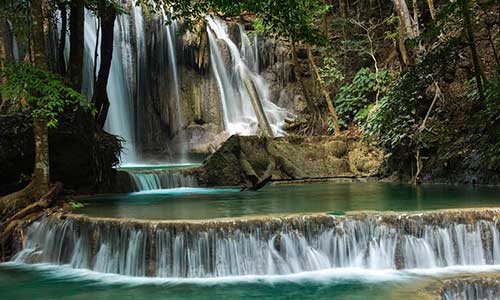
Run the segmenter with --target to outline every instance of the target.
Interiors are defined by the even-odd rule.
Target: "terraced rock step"
[[[446,280],[443,285],[442,292],[442,300],[491,300],[500,299],[500,277],[498,274],[494,275],[489,274],[489,275],[478,277],[461,278]]]
[[[15,256],[14,260],[27,263],[44,262],[59,264],[69,264],[75,268],[87,268],[95,271],[137,276],[180,277],[212,277],[246,275],[277,275],[332,268],[401,269],[444,267],[462,265],[487,265],[500,264],[500,233],[497,221],[500,209],[464,209],[409,213],[382,213],[374,212],[348,213],[342,216],[323,214],[276,217],[271,216],[203,221],[161,221],[91,218],[80,215],[53,215],[45,217],[29,226],[25,235],[24,248]]]

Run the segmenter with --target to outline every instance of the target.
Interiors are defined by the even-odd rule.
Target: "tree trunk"
[[[116,13],[113,7],[108,7],[103,13],[101,19],[101,33],[102,33],[100,54],[101,58],[98,76],[94,89],[92,100],[97,110],[97,122],[101,128],[104,127],[109,108],[109,100],[107,92],[107,87],[111,64],[113,51],[114,37],[114,24],[116,17]]]
[[[479,58],[475,43],[474,32],[472,25],[471,17],[470,13],[469,0],[460,0],[461,2],[462,11],[464,16],[464,23],[466,34],[471,52],[472,60],[473,62],[476,81],[479,96],[481,103],[484,103],[485,99],[482,80],[480,63],[479,62]]]
[[[254,84],[247,75],[243,73],[240,67],[240,75],[243,79],[245,85],[248,91],[252,105],[258,121],[260,129],[261,129],[261,133],[265,136],[273,138],[274,136],[273,132],[266,115]]]
[[[72,83],[72,87],[77,91],[81,91],[83,73],[82,66],[83,68],[84,48],[84,8],[85,0],[72,0],[70,3],[70,51],[68,66],[69,79]]]
[[[33,117],[33,127],[35,142],[35,165],[32,180],[34,191],[38,198],[47,193],[49,185],[50,176],[49,169],[49,154],[48,135],[47,120],[42,117]],[[45,20],[44,16],[42,0],[33,0],[31,8],[32,20],[33,44],[33,54],[35,66],[42,69],[47,69],[48,65],[45,44],[44,21]]]
[[[436,10],[434,4],[434,0],[427,0],[428,5],[431,16],[431,17],[434,21],[436,17]]]
[[[419,22],[419,16],[420,14],[418,8],[418,2],[417,0],[413,0],[413,30],[414,38],[419,37],[421,33],[420,31]],[[425,50],[425,48],[421,40],[419,40],[418,43],[419,48],[420,52],[419,54],[423,54]]]
[[[413,0],[413,20],[412,25],[414,37],[416,37],[420,36],[419,22],[418,19],[419,17],[418,2],[417,0]]]
[[[347,1],[345,0],[340,0],[339,3],[339,7],[340,15],[342,19],[342,37],[344,42],[348,40],[346,27],[347,17]],[[343,51],[343,72],[346,73],[347,71],[348,66],[347,59],[347,51]]]
[[[402,37],[400,33],[399,35],[399,39],[396,43],[396,51],[397,51],[401,66],[402,71],[408,70],[407,69],[410,63],[408,53],[406,47],[405,41]]]
[[[321,77],[318,69],[314,61],[314,59],[311,48],[308,44],[307,46],[307,54],[309,62],[310,65],[315,75],[315,77],[324,96],[327,103],[328,108],[333,120],[335,134],[338,135],[340,134],[340,129],[338,121],[338,117],[331,99],[329,91],[327,90],[323,81]]]
[[[400,25],[406,33],[405,38],[414,38],[414,31],[409,11],[408,7],[405,0],[393,0],[394,4],[400,20]]]
[[[4,31],[0,30],[0,72],[4,67],[4,62],[6,59],[6,49],[3,36],[4,36],[3,32]],[[3,100],[1,93],[0,94],[0,112],[2,111],[1,109],[4,103]],[[0,79],[0,85],[1,85],[5,83],[5,80],[4,76],[1,76]],[[2,25],[4,24],[0,24],[0,26]]]
[[[292,49],[292,59],[294,66],[294,70],[295,76],[297,80],[301,86],[304,96],[306,102],[311,113],[315,118],[320,115],[319,109],[318,108],[314,103],[311,98],[305,85],[302,78],[302,69],[298,60],[297,55],[296,45],[294,41],[292,39],[291,43]]]
[[[48,130],[47,121],[45,118],[34,118],[33,123],[33,128],[35,140],[35,164],[34,171],[32,179],[34,191],[37,195],[37,199],[39,198],[48,192],[50,176],[49,157]]]
[[[60,69],[59,71],[61,75],[61,76],[65,76],[66,71],[65,52],[66,43],[67,25],[67,16],[66,3],[65,1],[61,1],[60,3],[59,1],[59,7],[61,14],[61,28],[59,44],[58,55],[58,60],[59,60],[58,64]]]
[[[415,140],[426,128],[426,123],[429,118],[432,111],[438,99],[442,97],[442,94],[438,82],[434,82],[435,90],[435,95],[427,112],[421,124],[417,129],[415,135],[414,134]],[[423,168],[423,163],[421,155],[419,146],[416,145],[415,157],[416,161],[416,171],[414,179],[414,184],[417,185],[421,183],[420,175]]]
[[[10,61],[14,61],[13,40],[12,32],[10,26],[9,22],[10,21],[6,20],[0,23],[0,40],[1,38],[0,45],[0,51],[4,51],[0,59],[3,60]]]
[[[33,36],[32,40],[33,44],[33,56],[34,62],[36,67],[47,70],[48,66],[48,61],[46,49],[45,44],[45,35],[44,26],[45,20],[44,16],[42,0],[33,0],[31,5],[32,23],[32,30]]]
[[[8,22],[3,22],[3,20],[0,24],[0,69],[2,68],[3,64],[3,63],[7,58],[7,53],[8,51],[7,46],[7,42],[8,38],[6,36],[6,32],[5,28],[7,24],[6,23]]]
[[[5,46],[3,35],[4,37],[3,31],[0,31],[0,70],[3,69],[3,64],[6,59],[6,44]]]
[[[93,85],[95,86],[97,79],[97,66],[99,51],[100,31],[101,33],[101,21],[99,17],[97,21],[96,38],[96,43],[94,51],[94,60],[93,77]]]
[[[399,31],[398,48],[398,52],[400,56],[402,64],[402,69],[406,70],[410,63],[410,56],[406,47],[406,38],[413,38],[413,33],[411,20],[408,8],[405,0],[392,0],[399,18]]]

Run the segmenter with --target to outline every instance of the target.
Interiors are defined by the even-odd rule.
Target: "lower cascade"
[[[500,264],[500,242],[498,225],[491,215],[484,218],[482,212],[475,215],[444,217],[444,213],[433,213],[433,216],[418,214],[369,214],[361,216],[331,216],[326,214],[277,218],[259,218],[194,222],[130,221],[90,218],[78,215],[67,215],[63,219],[51,215],[31,224],[26,233],[23,247],[13,259],[17,262],[62,264],[101,272],[135,276],[170,277],[183,277],[187,278],[250,275],[277,275],[336,268],[397,269],[430,268],[438,267]]]
[[[448,283],[445,287],[442,293],[442,300],[492,300],[500,298],[499,283],[497,280],[490,280],[486,279],[474,280],[457,280],[456,282]]]
[[[166,189],[185,187],[197,187],[197,180],[193,177],[189,175],[184,175],[181,171],[165,170],[151,170],[153,171],[133,172],[127,172],[132,181],[134,187],[134,191],[144,191]]]

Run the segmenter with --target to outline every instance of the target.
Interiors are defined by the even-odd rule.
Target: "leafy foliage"
[[[322,79],[327,87],[331,87],[344,80],[344,76],[342,72],[338,67],[338,63],[337,62],[333,57],[328,56],[324,58],[323,63],[323,67],[320,68],[320,75]]]
[[[496,76],[485,82],[485,99],[484,108],[478,113],[479,117],[491,132],[491,138],[485,150],[486,154],[489,159],[491,169],[500,168],[500,126],[497,124],[500,124],[500,77]],[[475,81],[471,84],[472,92],[475,101],[479,101]]]
[[[365,121],[375,101],[377,92],[382,96],[386,94],[391,82],[391,76],[387,70],[383,70],[377,74],[366,68],[362,68],[357,73],[351,83],[342,86],[336,96],[336,103],[339,116],[344,124],[348,123],[352,121],[360,123]]]
[[[64,111],[66,107],[78,105],[89,108],[90,104],[81,94],[65,84],[58,75],[51,72],[33,66],[27,63],[22,62],[6,64],[0,72],[0,76],[7,79],[0,87],[0,91],[3,97],[9,101],[19,109],[26,108],[32,109],[32,116],[46,118],[48,121],[48,127],[57,127],[58,115]]]
[[[485,113],[487,118],[493,122],[497,122],[500,121],[500,77],[497,76],[493,78],[486,82],[485,87]]]
[[[74,209],[79,209],[85,207],[85,205],[83,203],[75,201],[72,201],[69,203],[71,207],[71,209],[76,210]]]
[[[424,58],[422,62],[413,66],[397,80],[395,84],[380,101],[375,110],[368,118],[364,128],[365,132],[373,136],[377,136],[382,146],[389,151],[413,149],[417,143],[425,147],[426,142],[420,138],[418,141],[415,135],[429,105],[422,105],[423,102],[429,103],[429,99],[425,98],[425,91],[434,81],[439,80],[442,74],[446,73],[448,67],[453,67],[453,60],[455,56],[452,54],[455,48],[455,43],[450,43],[448,46],[440,49],[435,53],[431,53]],[[424,110],[419,109],[424,106]]]
[[[278,1],[256,0],[237,1],[227,0],[201,0],[197,1],[185,0],[168,0],[160,1],[156,0],[154,6],[164,5],[173,12],[172,19],[184,19],[186,26],[195,23],[193,20],[200,19],[208,12],[217,12],[226,16],[237,16],[243,12],[252,12],[256,14],[259,20],[258,29],[263,31],[296,41],[300,41],[312,44],[318,44],[325,43],[326,39],[316,24],[322,17],[326,13],[330,10],[330,6],[325,4],[321,1],[315,0],[296,0]]]
[[[86,8],[93,12],[98,16],[99,16],[109,9],[113,9],[116,13],[118,15],[123,14],[127,14],[127,10],[121,5],[120,1],[110,0],[87,0],[86,3]]]

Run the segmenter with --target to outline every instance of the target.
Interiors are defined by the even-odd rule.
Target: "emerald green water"
[[[362,271],[350,276],[330,276],[323,274],[278,278],[268,277],[256,278],[208,280],[174,281],[161,281],[143,278],[135,279],[111,275],[106,275],[80,271],[71,271],[62,267],[48,267],[40,268],[29,266],[16,266],[0,265],[0,299],[31,300],[35,299],[42,300],[56,299],[61,300],[142,299],[167,300],[200,300],[204,299],[229,300],[247,299],[276,300],[294,299],[309,300],[363,300],[367,299],[380,300],[391,300],[402,299],[413,300],[422,299],[415,291],[430,279],[416,277],[378,274],[363,275]]]
[[[364,183],[320,183],[297,185],[270,185],[257,192],[241,192],[237,189],[216,189],[184,188],[125,194],[106,195],[82,200],[86,207],[75,210],[75,212],[100,217],[115,217],[149,219],[200,219],[257,215],[354,211],[358,210],[399,211],[430,210],[434,209],[500,206],[500,187],[477,186],[424,185],[417,187],[410,185],[375,182]]]

